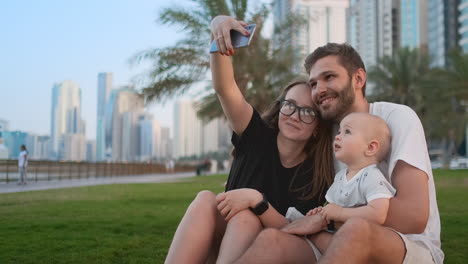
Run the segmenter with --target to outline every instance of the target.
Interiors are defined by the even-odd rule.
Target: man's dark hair
[[[308,56],[305,60],[304,66],[308,75],[311,69],[316,62],[321,59],[328,56],[338,56],[338,62],[347,70],[348,74],[351,78],[354,73],[360,68],[366,71],[364,64],[358,52],[350,45],[346,43],[341,44],[333,43],[329,43],[325,45],[318,48]],[[366,84],[363,84],[362,91],[364,97],[365,93]]]

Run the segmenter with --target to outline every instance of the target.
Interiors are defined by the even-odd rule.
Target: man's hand
[[[287,233],[299,235],[303,235],[312,234],[322,231],[326,226],[326,222],[323,217],[319,214],[309,216],[305,216],[296,220],[282,228],[281,230]]]
[[[263,198],[261,193],[254,189],[242,188],[244,189],[238,189],[218,194],[216,197],[217,207],[221,215],[228,221],[238,212],[242,210],[246,209],[250,207],[255,207]]]
[[[328,223],[332,220],[336,221],[340,221],[340,219],[341,213],[343,208],[337,204],[331,203],[329,204],[328,204],[322,209],[320,213],[322,216],[327,222]]]

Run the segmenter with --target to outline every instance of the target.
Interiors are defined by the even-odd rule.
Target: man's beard
[[[352,86],[351,80],[338,92],[335,91],[328,88],[326,94],[320,97],[333,96],[337,101],[334,106],[328,106],[326,110],[320,104],[318,108],[320,112],[322,119],[327,120],[331,120],[335,122],[339,122],[343,119],[350,109],[355,99],[355,95]]]

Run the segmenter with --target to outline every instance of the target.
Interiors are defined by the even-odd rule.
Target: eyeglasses
[[[298,112],[299,120],[307,124],[311,124],[315,119],[316,115],[314,111],[311,107],[300,107],[293,103],[293,102],[286,100],[281,100],[280,103],[280,113],[286,116],[289,116],[293,115],[297,110]]]

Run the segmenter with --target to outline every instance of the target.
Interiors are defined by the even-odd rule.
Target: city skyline
[[[2,102],[0,106],[0,118],[10,121],[10,130],[18,130],[40,135],[50,135],[51,90],[54,84],[68,80],[76,82],[82,90],[82,116],[86,123],[86,138],[96,140],[97,86],[97,77],[100,72],[110,72],[114,74],[113,89],[130,84],[133,78],[147,71],[149,64],[131,68],[128,62],[131,56],[144,49],[167,46],[175,43],[178,38],[177,28],[162,25],[155,22],[161,9],[170,5],[170,1],[140,1],[133,3],[122,1],[83,1],[66,3],[47,1],[39,2],[28,1],[24,2],[7,2],[0,23],[8,26],[1,27],[0,32],[6,41],[0,52],[3,62],[0,69],[2,81]],[[164,104],[152,103],[148,109],[163,126],[172,127],[173,99]]]

